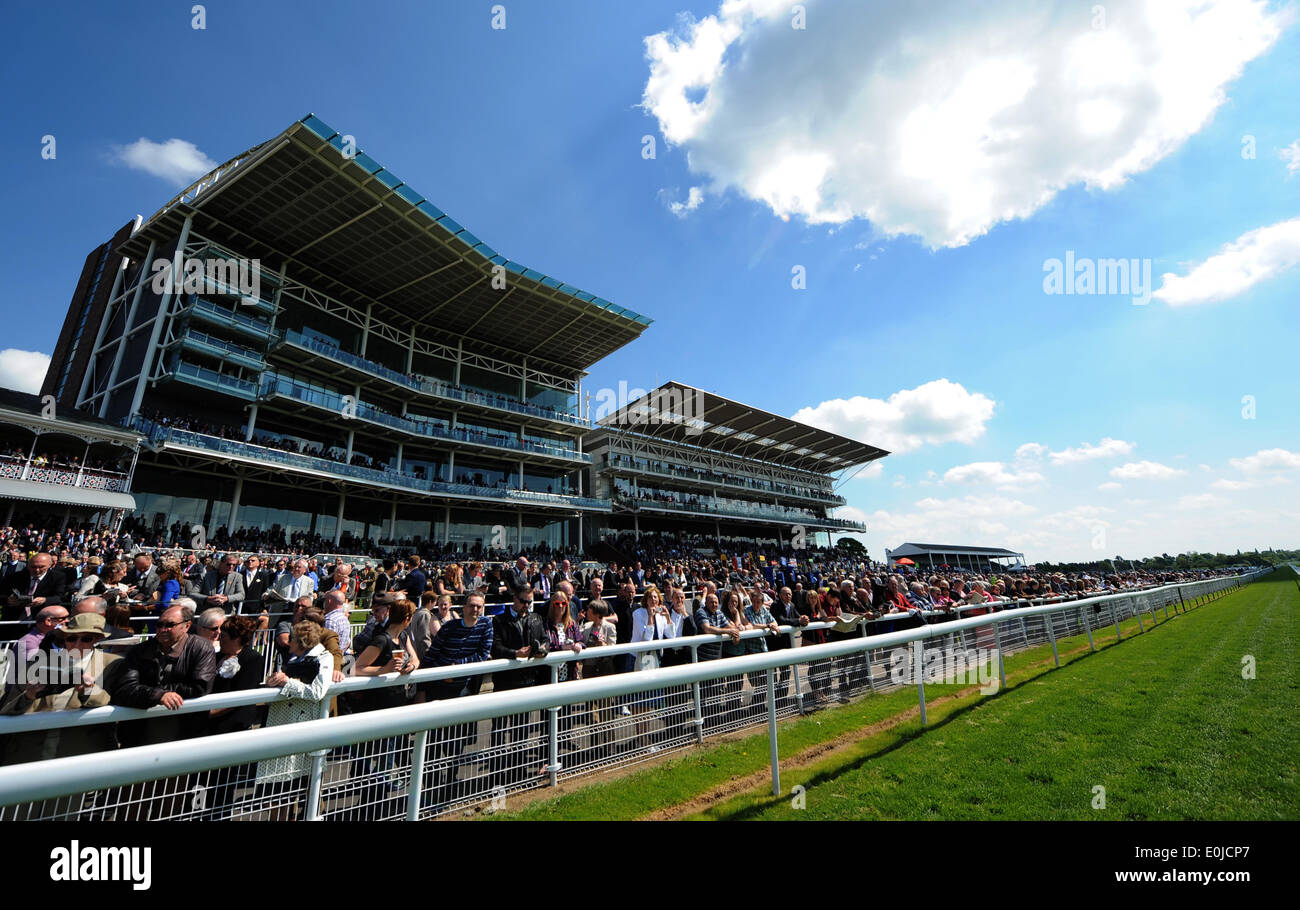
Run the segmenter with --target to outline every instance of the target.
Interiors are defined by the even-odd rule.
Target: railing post
[[[1090,648],[1090,652],[1095,653],[1096,649],[1094,644],[1090,619],[1088,615],[1092,606],[1080,606],[1080,615],[1083,620],[1084,625],[1087,632]]]
[[[423,772],[426,759],[427,740],[429,731],[423,730],[414,734],[410,783],[408,790],[407,821],[418,821],[420,812],[423,778]]]
[[[1115,602],[1112,599],[1109,603],[1117,635],[1117,641],[1122,639],[1122,635],[1117,610],[1115,606]]]
[[[1029,643],[1030,645],[1026,621],[1022,615],[1019,620],[1022,630],[1022,635],[1024,636],[1025,648],[1029,648]]]
[[[1006,676],[1000,632],[1001,622],[994,622],[993,625],[999,665],[1000,683],[1002,689],[1005,690],[1006,686]],[[1024,621],[1022,616],[1021,620],[1022,626]]]
[[[1051,644],[1056,668],[1060,669],[1060,663],[1056,640],[1054,632],[1054,613],[1050,612],[1044,615],[1046,622],[1048,634]]]
[[[692,684],[693,699],[695,715],[694,722],[696,733],[697,744],[703,744],[703,735],[704,723],[700,683],[697,681]],[[698,644],[692,644],[691,649],[691,663],[698,663]]]
[[[1139,623],[1140,633],[1144,633],[1145,629],[1142,621],[1142,617],[1140,609],[1140,602],[1135,596],[1134,601],[1134,614]]]
[[[781,796],[779,763],[777,721],[775,690],[775,672],[773,668],[768,668],[766,672],[768,724],[772,785],[773,789],[773,796]]]
[[[922,660],[913,662],[912,672],[916,674],[916,681],[919,703],[920,722],[923,727],[927,725],[926,701],[924,683],[923,659]],[[923,642],[916,642],[922,646],[917,651],[923,657],[924,651],[924,646]]]
[[[556,786],[558,782],[559,760],[559,737],[558,733],[560,706],[550,706],[548,710],[548,761],[547,770],[551,787]],[[552,664],[550,668],[552,685],[558,684],[558,664]]]
[[[325,758],[330,750],[326,749],[309,753],[312,760],[305,810],[305,821],[321,821],[320,802]],[[329,714],[330,699],[327,692],[326,697],[322,700],[319,712],[320,719],[328,718]]]
[[[799,668],[800,664],[796,663],[791,666],[792,674],[792,682],[797,708],[800,715],[804,714],[804,707]],[[788,634],[790,643],[790,650],[796,649],[794,627]]]

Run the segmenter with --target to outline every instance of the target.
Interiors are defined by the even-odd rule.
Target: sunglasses
[[[101,636],[90,634],[85,635],[65,635],[63,639],[65,643],[94,643],[98,641]]]
[[[182,625],[186,625],[187,623],[183,621],[179,621],[175,622],[157,622],[157,629],[171,629]]]

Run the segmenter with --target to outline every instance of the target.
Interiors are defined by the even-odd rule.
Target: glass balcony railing
[[[540,406],[499,395],[458,386],[439,380],[410,376],[294,330],[285,330],[281,336],[281,342],[312,351],[409,390],[440,399],[536,418],[554,421],[577,427],[588,427],[589,423],[578,415]]]
[[[250,399],[257,398],[257,385],[253,382],[224,374],[183,361],[180,361],[172,375],[188,382]]]
[[[590,463],[590,455],[559,445],[551,445],[510,436],[496,436],[481,431],[459,427],[453,428],[441,422],[422,420],[391,414],[360,401],[345,406],[341,396],[333,392],[308,386],[273,373],[264,373],[262,377],[261,397],[287,397],[341,415],[348,412],[354,418],[389,427],[412,435],[516,452],[530,453],[576,461]]]
[[[787,522],[802,522],[819,526],[843,528],[847,530],[865,531],[865,524],[842,519],[816,516],[810,513],[767,507],[707,502],[686,502],[636,499],[618,491],[614,498],[614,503],[637,510],[647,509],[676,512],[689,512],[748,518],[764,518]]]
[[[198,298],[181,313],[190,312],[194,317],[248,332],[263,337],[273,334],[273,328],[265,321],[233,312],[206,300]]]
[[[675,470],[653,467],[643,462],[637,462],[622,455],[613,455],[607,462],[607,467],[632,471],[653,476],[685,480],[698,483],[707,483],[764,494],[794,496],[842,506],[848,503],[843,497],[828,491],[823,491],[806,488],[785,487],[778,485],[747,481],[743,478],[683,470]]]
[[[610,502],[595,498],[444,482],[386,469],[368,468],[241,441],[166,426],[142,417],[137,417],[126,423],[156,443],[169,442],[290,467],[317,471],[379,485],[428,494],[446,494],[492,500],[515,505],[538,505],[610,511]]]
[[[183,346],[196,348],[223,358],[234,358],[260,370],[265,366],[262,353],[191,328],[178,340]]]

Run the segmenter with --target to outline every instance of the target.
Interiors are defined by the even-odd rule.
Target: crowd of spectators
[[[1098,574],[895,571],[833,550],[701,555],[688,537],[650,536],[629,563],[577,564],[559,555],[519,556],[512,562],[425,560],[417,552],[377,562],[282,557],[272,561],[230,550],[203,557],[121,546],[131,537],[101,529],[51,530],[0,528],[5,547],[0,582],[4,619],[19,632],[7,660],[28,665],[42,653],[66,652],[78,669],[76,677],[46,684],[17,675],[0,697],[0,715],[109,706],[177,708],[207,694],[265,687],[281,690],[266,707],[193,712],[65,732],[11,734],[0,745],[1,760],[11,763],[173,740],[313,718],[331,686],[347,676],[375,676],[504,658],[526,661],[561,649],[583,654],[560,673],[559,682],[690,662],[690,648],[670,645],[655,653],[600,655],[607,646],[708,635],[724,637],[698,646],[698,661],[710,661],[791,646],[796,636],[807,646],[853,635],[870,634],[1019,606],[1035,598],[1069,598],[1232,573],[1200,571]],[[564,709],[564,741],[573,743],[583,715],[591,732],[581,758],[595,761],[638,746],[646,735],[645,706],[664,705],[662,692],[645,700],[621,699]],[[334,711],[344,713],[476,695],[488,679],[476,675],[429,684],[373,688],[334,699]],[[516,784],[531,764],[503,758],[527,753],[545,714],[534,712],[492,721],[488,785]],[[748,704],[740,674],[704,683],[705,730],[718,729],[725,711],[760,711],[761,680],[752,679]],[[277,793],[300,785],[310,762],[291,756],[244,769],[260,790]],[[828,703],[835,673],[842,701],[860,672],[823,661],[809,666],[807,706]],[[495,691],[550,683],[550,668],[523,665],[490,676]],[[435,756],[459,755],[476,734],[456,727],[430,743]],[[615,742],[603,721],[632,716],[636,734]],[[686,729],[688,711],[679,705],[668,710],[668,734]],[[213,816],[228,810],[235,793],[217,785]],[[368,781],[378,772],[358,754],[351,775]],[[451,780],[429,779],[429,800],[447,796]],[[368,622],[355,634],[352,620],[361,599],[368,603]],[[789,669],[778,677],[778,698],[789,696]],[[385,797],[367,791],[361,802]]]

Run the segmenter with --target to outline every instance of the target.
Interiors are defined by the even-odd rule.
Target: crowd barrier
[[[97,754],[93,764],[78,756],[0,768],[0,819],[319,819],[366,820],[431,818],[484,803],[500,806],[510,793],[628,764],[766,721],[769,725],[774,792],[779,792],[775,722],[825,700],[836,683],[839,699],[911,685],[894,674],[898,648],[911,645],[924,662],[941,653],[980,651],[996,661],[999,684],[1006,685],[1002,655],[1049,642],[1058,667],[1057,638],[1086,635],[1091,648],[1100,629],[1111,627],[1123,639],[1122,621],[1136,617],[1140,635],[1175,613],[1189,610],[1257,578],[1262,572],[1014,609],[885,632],[864,623],[841,641],[711,661],[707,650],[730,640],[727,636],[702,636],[551,654],[540,660],[499,660],[371,678],[349,678],[331,687],[321,703],[307,703],[318,720]],[[542,669],[556,685],[542,685],[327,718],[331,699],[388,688],[472,679],[517,668]],[[175,715],[162,708],[143,710],[111,706],[76,712],[57,712],[0,718],[0,735],[73,728]],[[672,648],[687,648],[682,665],[571,680],[577,663],[639,656]],[[185,703],[180,713],[282,701],[272,689],[213,695]],[[924,679],[916,677],[921,719],[925,723]],[[744,632],[742,640],[763,639],[769,632]],[[783,626],[781,634],[793,642],[797,629]],[[837,627],[815,622],[806,631]]]

